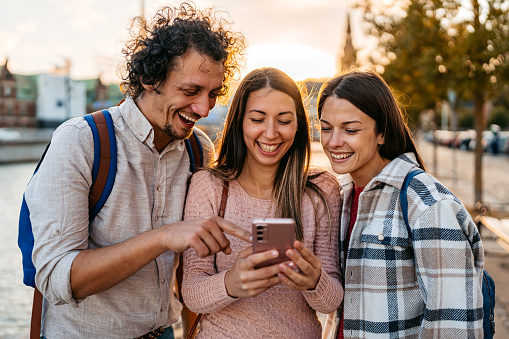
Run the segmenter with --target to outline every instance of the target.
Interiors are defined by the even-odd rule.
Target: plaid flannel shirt
[[[406,153],[390,162],[375,178],[371,180],[360,195],[357,219],[352,232],[347,256],[341,252],[341,264],[345,282],[344,313],[344,337],[350,338],[482,338],[483,299],[482,294],[482,274],[484,263],[484,256],[481,239],[475,224],[461,201],[431,175],[427,173],[418,174],[411,182],[408,189],[408,216],[413,234],[413,242],[409,237],[402,214],[399,195],[405,176],[418,166],[413,153]],[[350,175],[343,175],[340,180],[342,191],[341,240],[345,239],[350,217],[350,208],[354,185]],[[339,309],[329,320],[333,327],[325,336],[336,339]]]

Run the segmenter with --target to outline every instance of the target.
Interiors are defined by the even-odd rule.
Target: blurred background
[[[234,0],[198,1],[194,2],[200,8],[212,6],[222,11],[234,30],[244,33],[249,44],[245,57],[245,66],[232,88],[252,69],[269,66],[281,69],[298,82],[305,92],[308,111],[313,127],[313,164],[331,168],[320,147],[315,107],[318,92],[323,83],[336,74],[355,68],[370,69],[382,75],[405,108],[408,120],[429,170],[461,199],[478,222],[486,249],[486,267],[497,283],[497,338],[509,337],[509,290],[505,281],[509,276],[507,255],[509,248],[509,95],[509,1],[495,0],[410,1],[400,0]],[[176,6],[181,2],[153,0],[126,1],[114,0],[38,0],[16,1],[2,0],[0,4],[0,248],[0,338],[26,338],[28,333],[32,290],[22,285],[20,254],[16,244],[18,215],[23,191],[54,129],[65,120],[116,105],[123,97],[118,69],[123,60],[122,49],[133,17],[142,16],[148,21],[158,8],[167,5]],[[218,104],[199,125],[214,141],[221,129],[229,106]]]

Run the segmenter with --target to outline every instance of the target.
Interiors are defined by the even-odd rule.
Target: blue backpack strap
[[[482,286],[483,302],[483,324],[484,338],[490,339],[494,337],[495,331],[495,324],[494,311],[496,298],[495,297],[495,285],[494,281],[485,269],[483,272],[483,282]]]
[[[91,114],[88,114],[83,117],[85,118],[91,129],[93,134],[94,150],[94,158],[92,172],[92,184],[94,184],[96,180],[99,168],[100,158],[101,160],[100,152],[101,146],[99,134],[97,127],[93,118]]]
[[[400,193],[400,200],[402,212],[406,227],[411,241],[412,235],[411,228],[409,224],[408,217],[408,204],[407,193],[408,187],[412,179],[417,175],[421,173],[424,173],[424,171],[420,169],[415,169],[417,170],[413,170],[407,174],[403,183]]]
[[[104,110],[101,112],[96,112],[84,116],[92,131],[94,142],[94,163],[92,171],[92,184],[89,197],[89,221],[92,221],[104,205],[113,187],[115,179],[117,167],[117,151],[115,134],[113,122],[109,111]]]
[[[198,166],[201,167],[203,166],[203,149],[200,141],[194,129],[190,137],[184,140],[185,141],[186,149],[188,153],[190,161],[190,172],[195,172]]]

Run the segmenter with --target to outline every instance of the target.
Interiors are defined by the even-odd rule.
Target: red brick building
[[[0,127],[9,127],[13,128],[20,127],[36,127],[36,109],[35,98],[28,95],[22,95],[25,93],[19,91],[20,77],[11,73],[8,68],[8,60],[6,60],[5,64],[0,67]]]

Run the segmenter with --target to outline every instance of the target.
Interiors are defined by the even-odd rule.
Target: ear
[[[154,90],[154,89],[153,85],[148,85],[143,82],[142,76],[140,76],[140,82],[142,86],[145,90],[145,91],[150,92]]]
[[[378,137],[377,145],[378,143],[378,145],[382,145],[385,144],[385,138],[383,134],[381,132]]]

